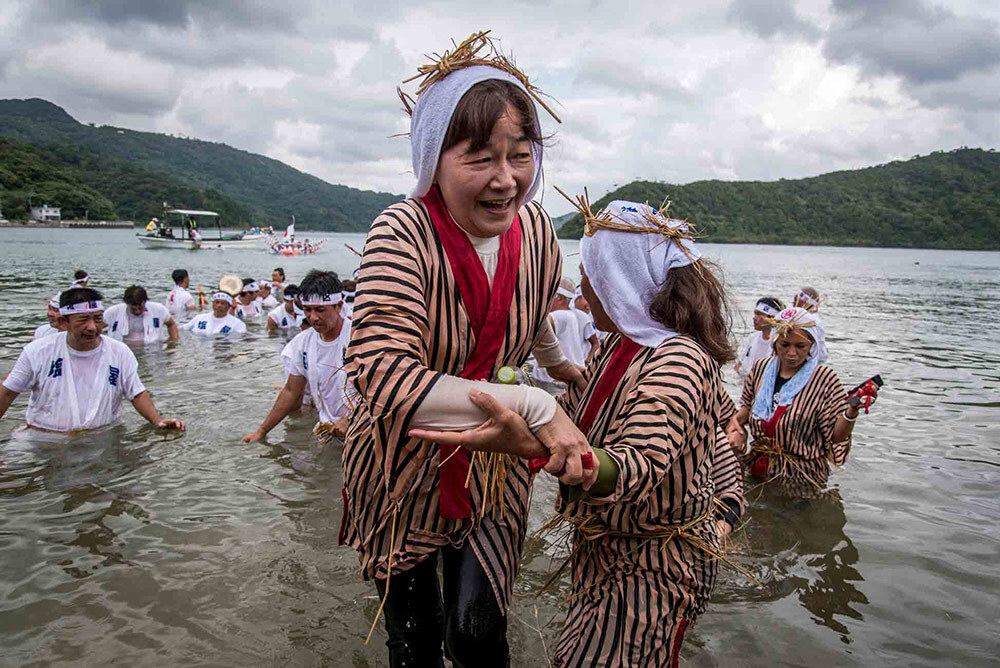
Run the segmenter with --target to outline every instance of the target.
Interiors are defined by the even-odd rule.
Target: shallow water
[[[61,666],[117,662],[131,666],[219,665],[387,666],[382,627],[369,647],[362,644],[378,604],[374,588],[360,581],[353,552],[336,546],[340,514],[340,448],[314,444],[309,415],[287,420],[262,444],[238,445],[239,437],[257,427],[283,377],[276,357],[285,339],[268,337],[258,326],[243,342],[213,343],[183,338],[177,346],[137,349],[141,375],[162,413],[187,420],[186,434],[155,433],[126,405],[124,426],[69,439],[45,439],[18,432],[27,398],[19,398],[0,426],[0,665]],[[998,656],[1000,517],[1000,351],[982,327],[1000,310],[1000,253],[705,245],[709,255],[722,262],[739,311],[748,312],[761,294],[789,297],[801,284],[813,284],[829,297],[824,307],[832,365],[848,385],[879,371],[888,383],[876,408],[858,422],[851,459],[832,479],[841,496],[803,504],[763,494],[752,507],[737,558],[761,583],[724,570],[708,611],[689,633],[682,656],[688,666],[993,666]],[[294,283],[313,266],[350,273],[358,261],[342,244],[362,247],[360,235],[309,235],[328,240],[321,255],[280,259],[256,252],[143,250],[127,231],[0,229],[0,374],[5,374],[44,316],[44,298],[67,286],[76,267],[88,269],[93,285],[117,301],[125,286],[140,281],[156,300],[166,295],[171,269],[186,267],[195,283],[214,284],[223,272],[264,277],[281,263]],[[526,553],[509,631],[515,666],[542,666],[558,632],[560,590],[535,597],[550,565],[550,548],[534,540]],[[555,488],[545,481],[536,488],[531,521],[536,528],[549,512]],[[569,275],[578,262],[575,242],[563,242]]]

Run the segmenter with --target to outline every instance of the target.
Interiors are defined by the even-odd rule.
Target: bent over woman
[[[442,666],[442,649],[456,667],[509,665],[505,618],[526,527],[531,480],[526,462],[500,455],[477,455],[410,437],[412,428],[462,429],[480,424],[486,417],[469,399],[469,392],[503,365],[520,366],[531,352],[554,378],[582,382],[580,372],[563,357],[546,318],[561,275],[561,258],[549,216],[532,199],[542,180],[542,136],[528,79],[495,53],[484,34],[469,38],[425,73],[411,117],[412,156],[417,182],[411,198],[390,207],[374,220],[366,242],[357,287],[346,373],[360,396],[345,438],[342,539],[357,550],[365,579],[375,580],[382,597],[391,666]],[[583,470],[584,444],[561,436],[572,423],[552,397],[539,389],[511,386],[495,390],[502,404],[521,415],[551,455],[550,467],[568,482],[590,481],[594,474]],[[443,587],[436,576],[439,561],[443,571]]]

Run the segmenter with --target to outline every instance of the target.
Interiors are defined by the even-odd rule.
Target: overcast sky
[[[329,181],[362,188],[406,192],[413,183],[407,138],[391,138],[409,128],[393,88],[425,61],[423,54],[442,50],[476,30],[490,28],[540,88],[558,100],[562,125],[546,120],[554,141],[546,156],[546,207],[555,215],[569,210],[550,185],[576,192],[588,185],[593,198],[637,178],[682,183],[705,179],[774,180],[860,167],[959,146],[996,147],[1000,140],[1000,2],[993,0],[720,0],[636,2],[515,2],[276,0],[4,0],[0,20],[0,98],[42,97],[58,104],[80,121],[191,136],[266,154]]]

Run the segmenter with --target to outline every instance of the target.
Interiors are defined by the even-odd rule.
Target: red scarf
[[[773,439],[775,436],[777,424],[790,405],[780,405],[775,410],[770,419],[761,424],[765,436]],[[769,466],[769,456],[765,454],[761,454],[752,460],[750,467],[750,474],[757,477],[766,477]]]
[[[454,276],[457,288],[475,336],[475,346],[469,355],[459,376],[471,380],[484,380],[490,377],[506,337],[507,323],[517,281],[520,260],[522,231],[520,219],[516,216],[510,228],[501,236],[498,263],[491,290],[488,278],[482,263],[468,237],[454,221],[448,212],[438,187],[436,185],[421,199],[427,209]],[[464,449],[442,445],[440,455],[442,463],[439,471],[440,489],[439,511],[444,519],[462,519],[471,517],[471,496],[465,485],[470,465],[469,452]]]
[[[600,377],[577,424],[581,432],[586,435],[589,431],[600,410],[605,404],[611,393],[623,376],[629,365],[641,347],[640,344],[636,343],[622,335]]]

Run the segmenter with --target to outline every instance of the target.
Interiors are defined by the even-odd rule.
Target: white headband
[[[66,316],[77,314],[83,314],[96,312],[100,312],[104,310],[103,303],[100,300],[96,301],[85,301],[60,307],[59,311],[61,315]]]
[[[219,291],[213,294],[211,300],[212,301],[221,300],[226,302],[231,305],[233,304],[233,300],[232,296],[227,293]]]
[[[241,293],[251,292],[255,292],[259,290],[258,284],[254,281],[253,281],[242,287]]]
[[[283,300],[292,302],[295,300],[295,296],[291,296],[286,294],[284,295],[283,296]]]
[[[572,302],[575,298],[575,294],[572,292],[560,286],[557,290],[557,295],[565,297]]]
[[[315,306],[336,305],[341,303],[342,297],[342,293],[338,293],[319,295],[320,294],[300,295],[300,301],[303,306]]]
[[[89,275],[79,279],[75,279],[71,284],[71,287],[80,287],[85,285],[89,279]]]
[[[771,306],[763,302],[758,302],[755,306],[753,310],[761,312],[771,317],[775,318],[779,316],[779,311]]]
[[[51,297],[48,301],[48,307],[58,310],[59,308],[59,298],[61,293],[57,293],[55,296]]]
[[[810,306],[818,306],[818,301],[810,295],[800,290],[797,296],[800,300],[804,302]]]

